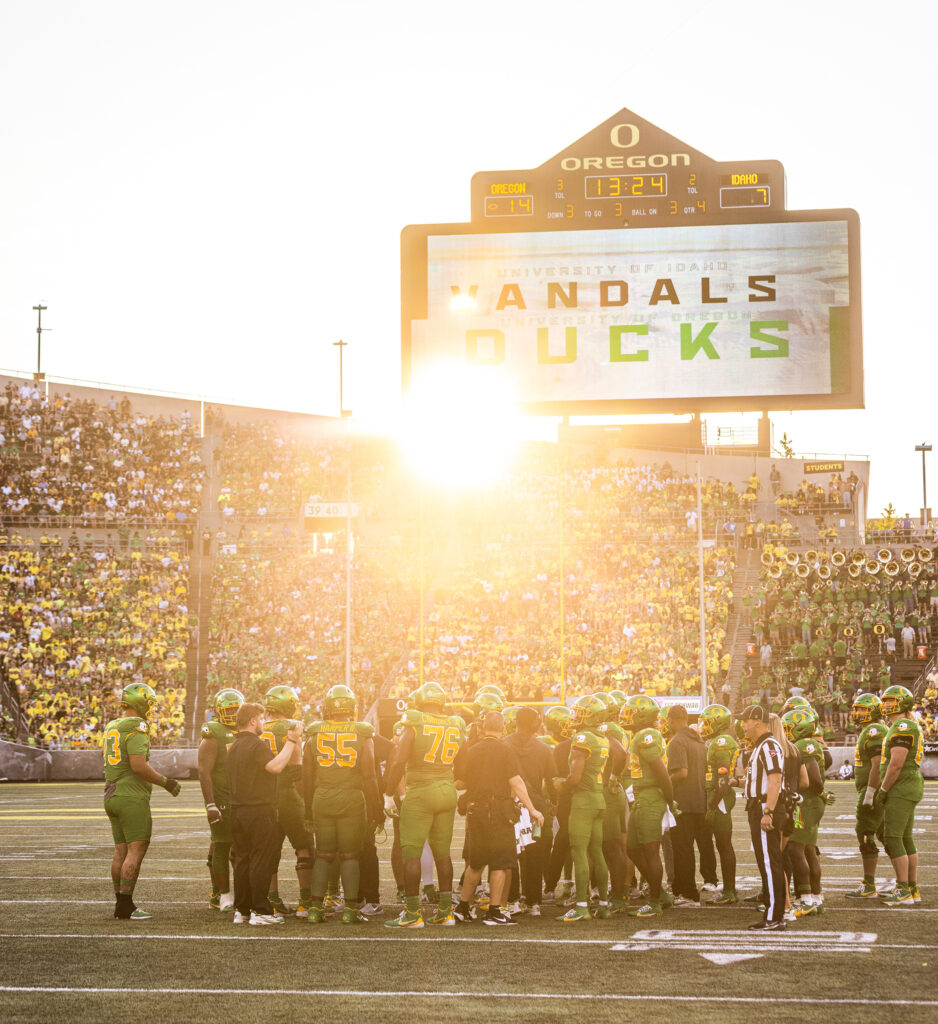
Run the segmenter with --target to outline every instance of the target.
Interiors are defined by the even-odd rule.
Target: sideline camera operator
[[[464,873],[459,903],[454,912],[458,921],[471,921],[470,903],[484,869],[489,868],[490,906],[484,919],[485,925],[508,925],[516,923],[502,909],[508,886],[508,874],[516,864],[516,841],[514,825],[519,815],[513,796],[527,809],[533,822],[543,827],[543,816],[532,804],[520,772],[517,755],[500,740],[505,732],[502,713],[491,711],[484,716],[481,740],[458,754],[454,766],[457,788],[466,788],[466,869]]]
[[[238,733],[228,752],[226,764],[229,780],[233,841],[235,923],[262,925],[282,923],[284,918],[274,912],[267,895],[282,840],[277,825],[276,796],[276,778],[287,765],[301,740],[302,726],[295,722],[287,732],[282,750],[277,755],[259,738],[264,728],[264,709],[260,704],[246,703],[239,708],[236,721]]]

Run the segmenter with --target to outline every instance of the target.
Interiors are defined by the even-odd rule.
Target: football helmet
[[[883,692],[880,699],[881,703],[881,712],[884,717],[907,713],[911,711],[914,705],[914,697],[911,691],[902,685],[892,685]]]
[[[673,736],[674,732],[669,719],[666,714],[659,714],[654,726],[666,741],[670,740]]]
[[[237,689],[227,688],[218,692],[213,701],[212,708],[218,720],[229,729],[235,727],[238,709],[245,702],[245,698]]]
[[[293,718],[299,705],[299,695],[293,687],[285,685],[277,685],[268,689],[263,699],[263,706],[265,710],[288,718]]]
[[[324,717],[329,718],[346,715],[350,717],[354,715],[356,707],[356,698],[354,692],[347,686],[343,684],[337,684],[329,689],[325,695],[323,703],[323,711]]]
[[[660,711],[659,705],[654,699],[644,694],[638,694],[629,697],[621,709],[619,721],[623,728],[634,733],[644,728],[654,727]]]
[[[793,742],[810,738],[814,733],[816,722],[809,709],[798,707],[787,712],[782,716],[781,721],[787,738]]]
[[[701,714],[698,722],[700,738],[707,740],[729,730],[732,719],[731,712],[724,705],[712,704],[705,708]]]
[[[747,737],[742,720],[738,719],[734,722],[733,730],[736,737],[740,744],[741,749],[748,752],[753,749],[753,742]]]
[[[612,697],[611,693],[607,691],[598,691],[592,694],[602,702],[606,710],[606,714],[604,720],[615,720],[618,715],[618,706]]]
[[[569,724],[573,732],[585,728],[595,728],[602,724],[606,717],[606,704],[594,694],[588,694],[577,698],[570,710]]]
[[[479,691],[476,696],[472,705],[472,709],[476,723],[481,724],[486,714],[493,711],[500,712],[504,710],[504,701],[497,694],[487,691]]]
[[[502,711],[506,735],[516,732],[516,727],[517,715],[522,705],[511,705]]]
[[[614,689],[610,691],[609,690],[610,696],[615,703],[617,708],[621,709],[621,708],[626,702],[628,698],[624,691],[620,689]]]
[[[880,697],[871,693],[862,693],[857,695],[853,702],[850,714],[851,720],[855,726],[861,729],[866,725],[879,720],[882,714]]]
[[[544,719],[548,733],[558,741],[564,737],[564,728],[570,717],[570,709],[564,705],[555,705],[546,709],[544,713]]]
[[[445,692],[437,682],[427,682],[415,691],[414,700],[417,710],[442,713],[447,700]]]
[[[157,695],[153,688],[143,683],[133,683],[123,688],[120,703],[135,713],[138,717],[146,719],[157,702]]]
[[[783,716],[787,712],[797,707],[809,707],[810,705],[808,700],[801,696],[793,695],[787,698],[782,707],[782,712]]]
[[[484,693],[490,693],[496,696],[501,700],[503,705],[505,704],[506,700],[505,694],[501,688],[493,684],[488,684],[479,688],[477,692],[476,697]]]

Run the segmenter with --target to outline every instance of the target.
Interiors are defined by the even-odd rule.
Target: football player
[[[179,781],[159,775],[146,760],[150,749],[148,717],[157,702],[156,692],[147,684],[133,683],[123,689],[120,701],[121,709],[127,713],[105,725],[102,745],[105,781],[104,808],[110,821],[114,843],[111,874],[115,898],[114,917],[120,919],[143,920],[151,918],[151,914],[136,907],[132,897],[142,861],[147,851],[152,832],[150,804],[151,791],[154,784],[162,787],[174,797],[179,795],[181,788]]]
[[[909,714],[914,706],[914,695],[905,687],[895,685],[887,688],[881,695],[881,713],[889,728],[884,739],[882,751],[883,772],[880,787],[874,798],[874,808],[883,809],[883,830],[884,844],[896,874],[896,890],[879,897],[889,909],[921,902],[917,879],[918,857],[913,835],[915,809],[923,794],[924,782],[920,767],[924,751],[924,742],[921,727]]]
[[[609,694],[601,692],[595,695],[606,702],[606,721],[599,731],[609,740],[611,772],[603,790],[606,807],[603,834],[603,850],[609,871],[610,883],[611,909],[613,914],[625,913],[628,901],[626,892],[630,863],[626,853],[628,801],[619,777],[627,767],[628,757],[628,738],[618,722],[618,718],[621,705],[614,692]]]
[[[564,881],[561,900],[573,899],[572,864],[567,830],[570,800],[569,793],[555,789],[558,795],[555,808],[554,829],[551,850],[545,870],[544,895],[543,902],[547,905],[555,902],[555,890],[562,874]],[[565,705],[555,705],[546,710],[545,719],[551,743],[545,740],[553,748],[555,777],[554,786],[567,774],[571,738],[570,723],[570,709]]]
[[[657,701],[643,694],[631,696],[620,711],[620,722],[623,728],[632,734],[629,745],[629,766],[635,800],[629,816],[628,847],[630,855],[648,885],[649,897],[647,902],[628,915],[642,918],[661,915],[665,905],[671,905],[674,898],[662,893],[663,866],[661,861],[662,821],[666,811],[673,801],[673,791],[666,765],[666,744],[661,734],[655,727],[660,711]]]
[[[354,721],[356,698],[350,687],[340,684],[327,691],[323,703],[323,721],[313,723],[305,730],[308,738],[304,767],[307,794],[312,793],[311,813],[315,828],[315,860],[312,875],[312,902],[307,915],[310,924],[320,923],[325,919],[324,902],[331,866],[338,856],[345,903],[341,919],[343,924],[362,923],[366,920],[359,909],[360,855],[369,823],[374,827],[383,817],[379,802],[371,725]]]
[[[446,694],[438,683],[426,682],[414,695],[415,708],[409,708],[404,715],[404,724],[395,758],[385,778],[385,807],[388,814],[396,811],[395,799],[401,779],[405,777],[405,794],[398,813],[405,888],[405,909],[399,916],[384,926],[394,928],[421,928],[425,925],[420,910],[421,853],[425,842],[429,842],[436,866],[439,885],[439,908],[431,923],[448,926],[455,924],[452,905],[453,866],[450,852],[457,799],[452,764],[465,737],[465,724],[460,717],[445,715]]]
[[[609,740],[599,732],[607,713],[605,702],[593,695],[587,695],[577,699],[571,709],[570,724],[573,730],[569,759],[569,772],[561,787],[570,794],[568,831],[576,888],[576,903],[559,920],[566,923],[589,919],[590,860],[593,866],[593,875],[599,894],[599,906],[595,916],[605,918],[611,917],[611,908],[607,898],[609,875],[603,852],[603,829],[606,812],[606,803],[603,792],[606,765],[609,757]]]
[[[699,720],[699,734],[707,744],[706,774],[705,779],[707,798],[706,820],[712,832],[720,860],[722,883],[721,893],[708,902],[715,905],[730,905],[738,903],[736,888],[736,857],[732,839],[732,811],[736,801],[735,791],[729,784],[734,775],[740,747],[731,731],[732,717],[728,708],[715,703],[704,709]]]
[[[795,885],[794,913],[797,918],[819,914],[822,904],[820,859],[817,847],[819,824],[825,810],[824,791],[824,749],[814,735],[816,722],[808,707],[797,707],[783,714],[781,721],[787,738],[798,750],[808,775],[808,787],[800,789],[800,814],[796,815],[795,824],[785,848],[785,859],[790,867]]]
[[[856,831],[863,868],[863,880],[858,888],[844,894],[851,899],[869,899],[878,897],[875,881],[878,859],[877,837],[883,843],[883,826],[881,809],[874,809],[875,794],[880,788],[882,748],[888,727],[881,721],[881,702],[877,694],[857,694],[852,706],[851,720],[859,730],[856,747],[854,779],[857,791],[856,820]]]
[[[277,778],[277,816],[281,834],[280,847],[284,838],[288,838],[296,856],[295,868],[300,890],[300,903],[297,909],[297,916],[306,917],[311,900],[312,854],[312,843],[304,817],[304,801],[297,787],[302,785],[302,747],[297,744],[287,766]],[[283,748],[287,733],[293,725],[300,706],[299,695],[293,687],[275,684],[262,698],[267,721],[260,740],[267,743],[275,756]],[[278,892],[279,855],[268,896],[276,914],[287,915],[294,913],[284,903]]]
[[[222,689],[214,698],[212,706],[215,717],[202,727],[200,744],[198,750],[198,775],[211,835],[207,862],[212,886],[209,907],[221,911],[233,911],[233,897],[230,891],[229,859],[232,841],[229,800],[229,787],[226,767],[228,746],[234,741],[237,712],[246,699],[238,690]]]

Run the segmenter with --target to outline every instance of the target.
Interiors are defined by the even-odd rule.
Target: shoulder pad
[[[320,731],[321,722],[315,721],[317,722],[312,722],[307,725],[304,731],[305,735],[308,737],[315,735]]]
[[[213,734],[208,724],[202,726],[201,733],[201,737],[210,739],[213,738]]]
[[[727,745],[727,738],[723,735],[716,738],[716,746],[723,747]]]
[[[374,727],[368,723],[360,722],[355,724],[355,729],[358,735],[359,735],[364,739],[370,739],[374,734]]]
[[[654,743],[655,739],[654,735],[650,731],[645,733],[642,740],[643,744],[648,745]]]
[[[405,726],[413,726],[421,724],[423,720],[423,713],[415,709],[406,709],[403,719]]]
[[[807,753],[814,753],[816,748],[814,743],[808,742],[804,748]]]
[[[464,732],[467,727],[465,721],[459,716],[450,716],[449,720],[449,724],[459,729]]]
[[[585,733],[578,733],[574,738],[575,743],[583,744],[587,742],[587,737]]]

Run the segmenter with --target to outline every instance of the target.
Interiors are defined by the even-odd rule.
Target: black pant
[[[363,902],[376,904],[380,903],[379,875],[379,866],[374,834],[371,828],[366,828],[359,859],[360,875],[360,886],[359,891]]]
[[[544,889],[548,892],[553,892],[561,878],[566,860],[570,855],[568,824],[570,809],[570,798],[565,795],[560,798],[557,811],[558,829],[556,835],[552,837],[552,846],[550,855],[544,875]]]
[[[753,848],[762,881],[763,891],[767,896],[765,920],[771,922],[779,922],[784,919],[786,895],[786,881],[780,844],[782,816],[781,810],[777,807],[773,822],[773,830],[766,832],[761,829],[762,807],[761,801],[750,799],[747,804],[747,811]]]
[[[673,895],[696,901],[700,898],[696,883],[696,866],[694,848],[695,839],[701,845],[705,822],[703,813],[683,812],[676,816],[676,825],[670,829],[674,864]]]
[[[235,909],[244,915],[249,915],[253,911],[258,914],[272,914],[272,908],[267,895],[282,841],[275,807],[271,805],[252,805],[248,806],[232,806],[231,811],[233,842],[233,876]]]
[[[524,847],[518,857],[518,871],[513,873],[509,894],[509,902],[516,902],[522,893],[528,906],[540,905],[543,897],[544,876],[548,868],[548,863],[551,850],[552,818],[546,817],[539,837],[531,844]]]
[[[698,848],[700,873],[705,883],[717,885],[717,866],[713,835],[712,831],[705,818],[703,826],[695,835],[695,840]]]

